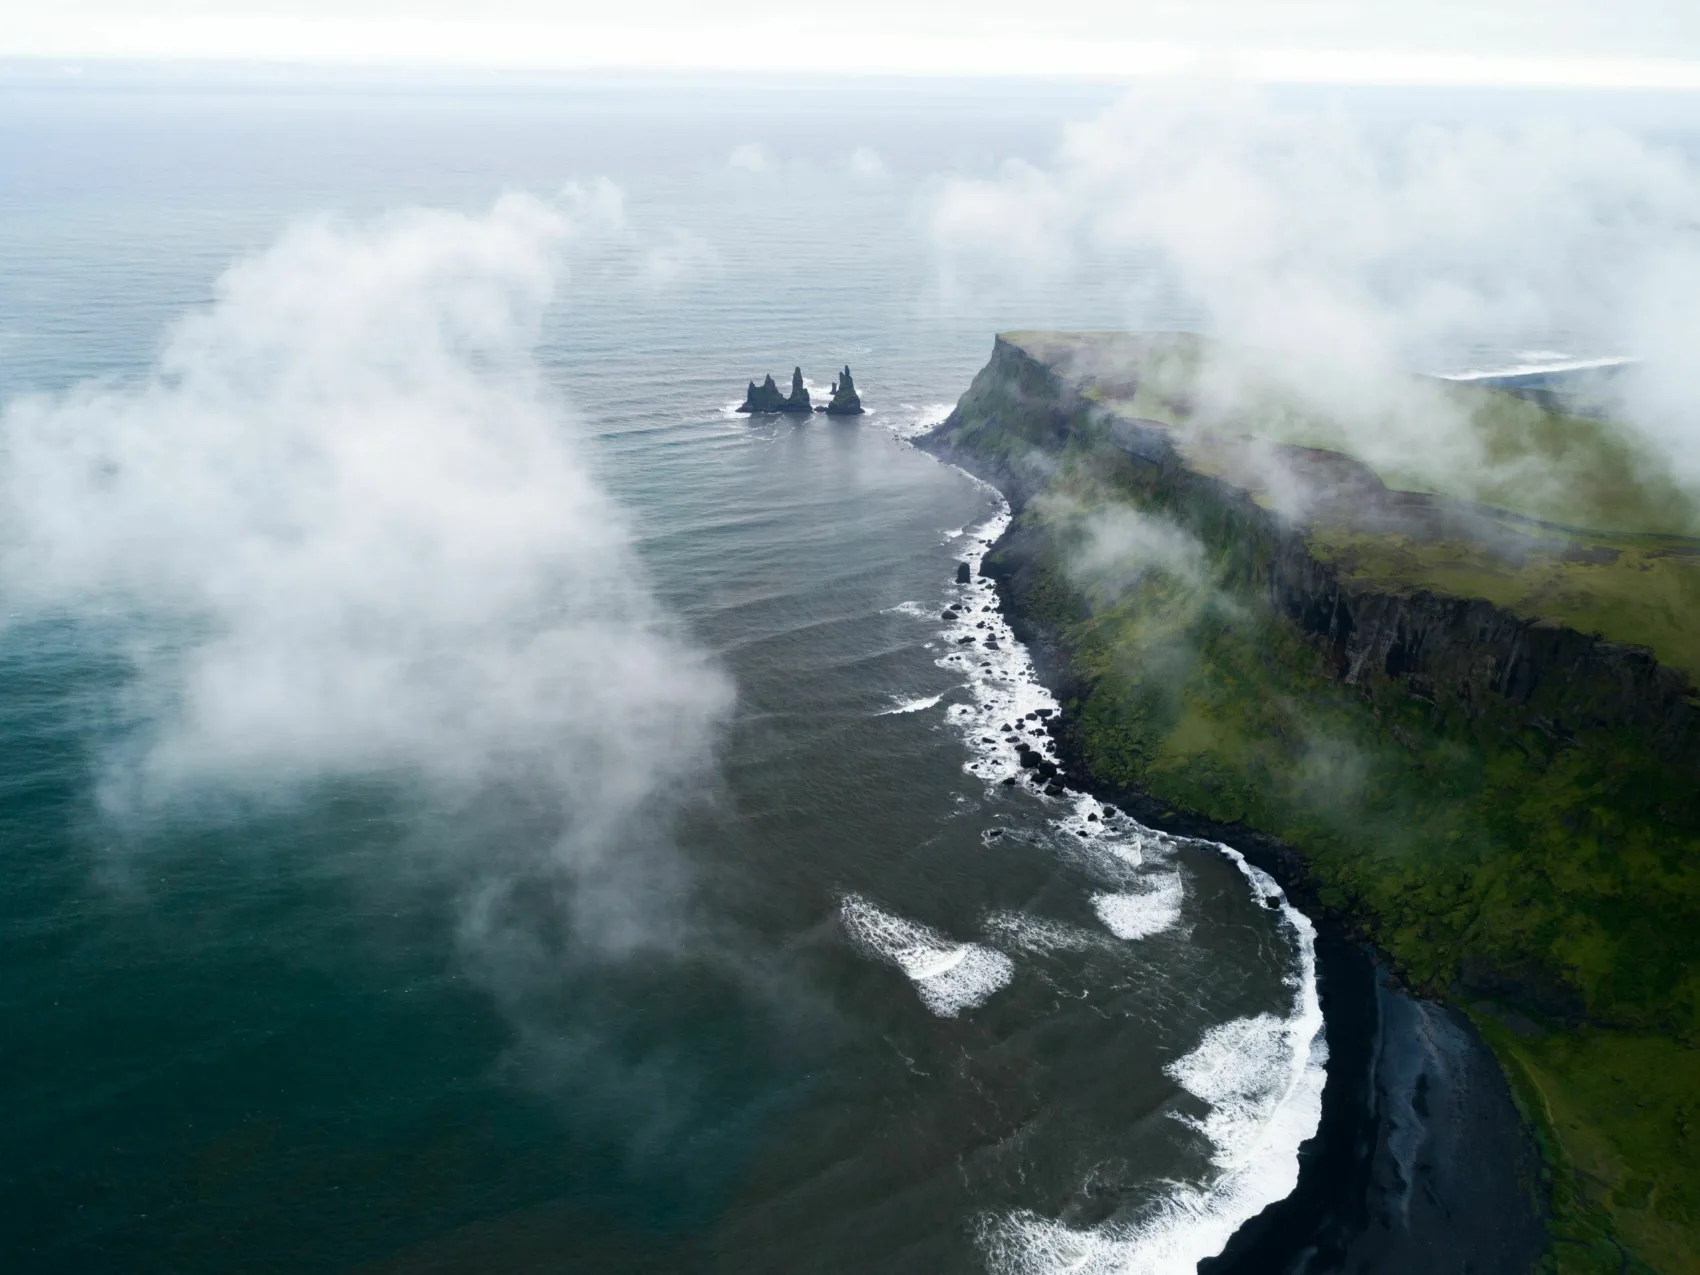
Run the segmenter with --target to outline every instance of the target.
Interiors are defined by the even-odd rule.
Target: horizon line
[[[1390,50],[1205,48],[1185,45],[1105,42],[1086,51],[1067,41],[1026,47],[1022,58],[932,61],[930,46],[917,48],[910,56],[835,63],[823,69],[771,71],[757,61],[714,60],[686,48],[678,58],[644,61],[623,57],[629,44],[581,52],[577,58],[505,55],[497,48],[470,49],[471,56],[450,59],[425,48],[401,49],[387,57],[366,50],[310,54],[296,49],[131,51],[105,49],[0,51],[0,82],[25,78],[71,81],[92,72],[263,73],[280,76],[451,78],[480,80],[589,78],[737,79],[756,87],[891,80],[908,83],[1039,82],[1113,87],[1166,82],[1233,82],[1265,85],[1358,88],[1559,90],[1684,93],[1700,91],[1700,58],[1603,58],[1395,52]]]

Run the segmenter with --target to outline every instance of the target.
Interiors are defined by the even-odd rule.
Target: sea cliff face
[[[1388,681],[1439,706],[1445,696],[1467,717],[1488,717],[1572,740],[1577,729],[1627,727],[1642,732],[1661,755],[1693,761],[1700,777],[1700,700],[1688,675],[1658,662],[1650,650],[1539,618],[1516,615],[1481,599],[1378,586],[1374,581],[1350,580],[1310,551],[1302,526],[1258,504],[1244,488],[1192,469],[1175,444],[1173,430],[1157,422],[1122,418],[1085,397],[1062,375],[1009,339],[998,337],[992,358],[954,413],[935,433],[936,445],[972,467],[991,465],[1018,510],[1055,475],[1048,458],[1084,441],[1131,460],[1139,505],[1163,511],[1176,524],[1212,541],[1226,554],[1227,583],[1259,595],[1323,656],[1343,682],[1365,686]],[[1026,452],[1007,448],[1010,434],[1032,445]]]
[[[1139,415],[1140,383],[1173,348],[1162,339],[1039,336],[1002,338],[952,415],[922,445],[1001,486],[1019,517],[986,562],[1066,705],[1057,736],[1072,773],[1154,817],[1253,831],[1278,840],[1322,909],[1384,950],[1402,980],[1467,1010],[1490,1041],[1539,1136],[1553,1177],[1553,1262],[1562,1270],[1691,1269],[1700,1256],[1699,1145],[1700,1089],[1700,707],[1690,675],[1643,646],[1490,597],[1431,587],[1381,563],[1474,554],[1513,572],[1618,571],[1635,545],[1465,500],[1395,490],[1351,456],[1231,430],[1192,428],[1170,377],[1167,420]],[[1680,559],[1693,543],[1671,536],[1656,551]],[[1281,500],[1269,499],[1270,473],[1281,475]]]

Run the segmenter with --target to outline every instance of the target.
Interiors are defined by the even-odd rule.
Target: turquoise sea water
[[[701,665],[707,743],[686,745],[591,696],[544,713],[598,792],[501,766],[467,780],[350,749],[351,709],[313,766],[286,739],[150,800],[114,795],[158,741],[226,589],[242,594],[245,540],[222,545],[195,519],[168,552],[188,556],[205,613],[151,592],[139,610],[98,590],[6,599],[0,685],[0,1267],[28,1272],[1170,1269],[1289,1174],[1308,1046],[1304,937],[1222,853],[1103,828],[1098,808],[999,784],[1003,726],[1044,702],[1006,636],[995,660],[956,656],[990,595],[950,583],[1000,513],[996,496],[903,441],[964,389],[1000,327],[1125,325],[1126,274],[965,299],[939,284],[920,209],[933,182],[1048,154],[1064,121],[1097,110],[1107,91],[1034,87],[438,86],[24,79],[0,85],[0,398],[63,410],[69,394],[109,393],[74,430],[134,402],[184,314],[219,312],[218,276],[317,214],[370,228],[409,206],[457,210],[480,222],[500,194],[609,179],[623,191],[625,229],[586,232],[522,360],[619,535],[557,546],[549,568],[571,583],[617,550],[620,598]],[[873,414],[858,421],[745,419],[728,412],[746,380],[796,364],[819,392],[846,362]],[[180,451],[151,469],[121,563],[151,581],[153,530],[213,497]],[[632,739],[675,746],[686,760],[587,832],[578,808],[648,762],[607,762]],[[368,420],[346,381],[290,407]],[[260,403],[247,389],[220,409],[221,428],[261,430]],[[320,564],[269,617],[307,613],[331,569]],[[282,639],[265,650],[309,676],[332,656]],[[166,396],[164,409],[108,436],[175,427],[187,400]],[[485,374],[482,346],[450,360],[474,387]],[[347,545],[410,552],[380,527]],[[80,526],[99,505],[40,503]],[[265,472],[234,499],[270,500]],[[728,158],[759,144],[760,172]]]

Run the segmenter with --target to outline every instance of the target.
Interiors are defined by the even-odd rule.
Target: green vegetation
[[[1269,608],[1260,567],[1274,550],[1261,526],[1166,470],[1109,447],[1098,415],[1035,410],[1048,391],[1030,364],[971,389],[955,423],[957,442],[1028,474],[1037,491],[1017,524],[1023,609],[1060,637],[1082,688],[1063,717],[1095,778],[1216,819],[1268,831],[1304,852],[1325,904],[1359,922],[1420,989],[1464,1001],[1503,1064],[1553,1173],[1553,1271],[1700,1271],[1700,777],[1695,758],[1661,753],[1639,731],[1604,723],[1567,735],[1536,729],[1505,701],[1484,707],[1378,676],[1348,685],[1325,653]],[[1487,542],[1370,533],[1344,520],[1310,525],[1306,545],[1342,575],[1401,595],[1420,590],[1485,599],[1509,611],[1652,647],[1662,661],[1700,677],[1700,545],[1675,533],[1691,529],[1683,502],[1656,489],[1636,527],[1625,494],[1637,470],[1598,465],[1588,509],[1621,513],[1611,532],[1542,526],[1530,552],[1525,522],[1500,516],[1518,552]],[[1544,440],[1586,427],[1596,460],[1613,452],[1607,425],[1559,418],[1515,427],[1539,459]],[[1112,532],[1142,518],[1194,551],[1165,555]],[[1193,473],[1209,470],[1196,436],[1179,438]],[[1088,385],[1094,407],[1111,403],[1103,375]]]
[[[1651,648],[1660,661],[1700,678],[1700,540],[1668,536],[1597,535],[1565,528],[1553,537],[1563,546],[1511,560],[1478,542],[1458,540],[1424,541],[1413,536],[1368,534],[1344,525],[1312,525],[1306,540],[1314,556],[1337,567],[1345,578],[1488,601],[1521,617],[1553,620],[1582,632],[1598,633],[1612,640]]]
[[[1564,1272],[1620,1271],[1685,1272],[1695,1270],[1695,1217],[1700,1211],[1694,1172],[1656,1174],[1643,1166],[1692,1164],[1700,1154],[1700,1102],[1696,1101],[1693,1047],[1655,1036],[1589,1028],[1560,1032],[1488,1005],[1476,1005],[1472,1015],[1505,1066],[1519,1104],[1535,1128],[1547,1162],[1555,1166],[1553,1201],[1554,1268]]]

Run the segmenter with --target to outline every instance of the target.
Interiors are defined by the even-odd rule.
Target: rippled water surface
[[[182,313],[208,303],[217,274],[302,218],[331,210],[357,220],[416,203],[481,211],[501,192],[610,178],[623,189],[626,229],[580,245],[534,356],[596,478],[631,523],[636,565],[669,621],[736,689],[710,759],[651,833],[667,867],[630,871],[633,925],[667,930],[589,949],[552,937],[547,975],[516,984],[468,957],[466,880],[436,865],[484,863],[532,832],[524,793],[470,807],[431,789],[345,776],[266,802],[219,797],[119,814],[101,792],[136,677],[124,632],[50,613],[16,611],[0,642],[0,1265],[12,1271],[1189,1271],[1244,1216],[1291,1185],[1294,1147],[1314,1123],[1321,1059],[1306,921],[1278,905],[1273,884],[1217,846],[1170,841],[1071,791],[1046,796],[1017,759],[1053,710],[983,581],[954,583],[1008,520],[998,495],[905,442],[963,391],[999,326],[1115,327],[1125,320],[1113,280],[967,307],[934,276],[918,211],[930,180],[1049,152],[1061,121],[1094,109],[1092,93],[608,88],[515,92],[179,87],[17,84],[0,91],[0,390],[7,398],[136,381]],[[858,420],[743,418],[728,411],[746,379],[797,364],[817,391],[847,362],[872,413]],[[573,910],[544,889],[509,900],[528,935],[556,933]],[[765,148],[766,172],[727,164],[746,142]]]

